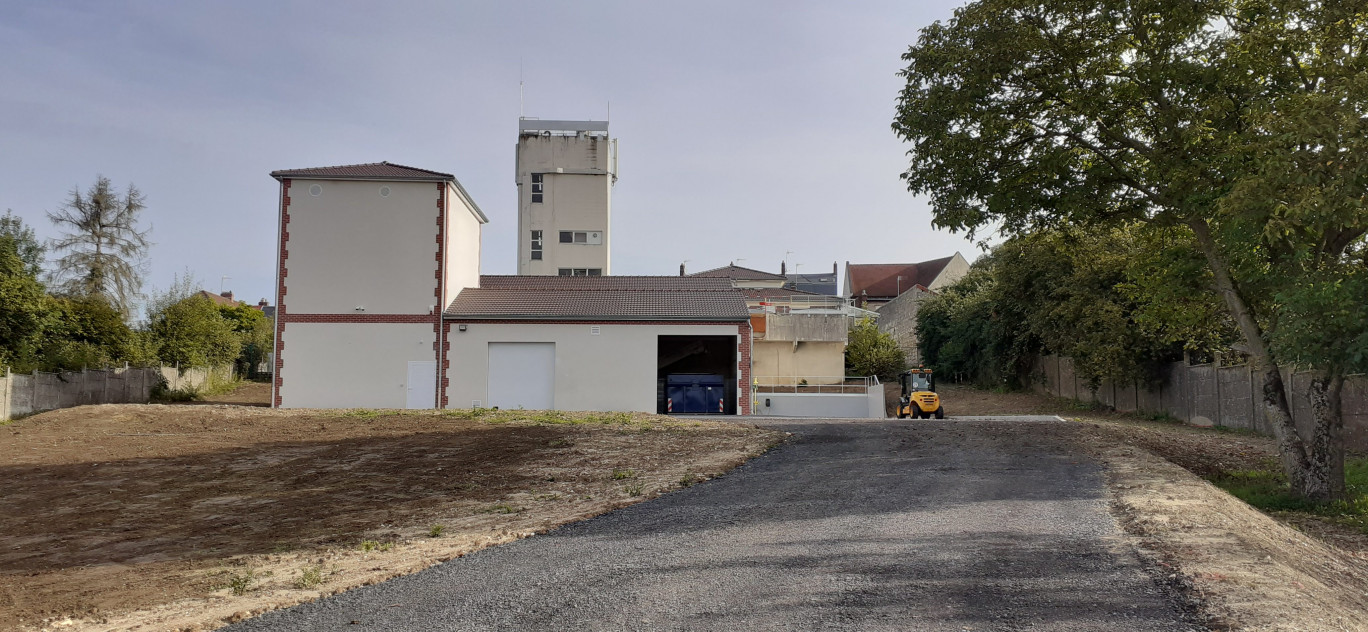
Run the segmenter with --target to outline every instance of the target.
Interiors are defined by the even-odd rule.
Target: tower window
[[[558,268],[558,276],[602,276],[602,269],[596,268]]]
[[[531,230],[530,255],[531,260],[543,260],[543,231],[539,230]]]
[[[602,231],[559,231],[559,243],[566,243],[594,245],[602,245]]]
[[[544,190],[543,174],[535,173],[531,175],[531,203],[542,203]]]

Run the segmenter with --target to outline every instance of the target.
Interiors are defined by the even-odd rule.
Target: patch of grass
[[[445,528],[444,525],[437,524],[431,526],[428,533],[428,537],[432,538],[436,538],[441,536]]]
[[[534,496],[535,499],[539,501],[552,501],[561,499],[559,493],[547,493],[545,494],[539,494]]]
[[[227,586],[235,596],[240,596],[244,595],[252,589],[252,585],[256,578],[255,574],[250,567],[239,573],[235,573],[229,575]]]
[[[519,513],[524,510],[505,503],[501,503],[478,510],[477,513],[486,513],[509,514]]]
[[[360,544],[359,549],[364,552],[378,551],[381,552],[387,551],[393,548],[394,544],[393,542],[382,542],[369,540],[365,540]]]
[[[1345,471],[1348,498],[1344,500],[1323,504],[1306,501],[1292,494],[1286,477],[1275,462],[1263,469],[1228,472],[1211,479],[1213,483],[1252,506],[1268,512],[1294,512],[1310,514],[1327,518],[1337,523],[1353,527],[1368,535],[1368,457],[1346,458]]]
[[[322,570],[321,566],[306,566],[300,573],[299,577],[293,582],[293,586],[297,589],[308,589],[316,587],[322,583]]]
[[[612,471],[612,480],[619,480],[636,478],[637,474],[635,471],[627,468],[614,468]]]
[[[681,479],[679,483],[681,487],[688,488],[701,480],[694,474],[691,472],[685,474]]]
[[[491,424],[501,424],[517,422],[531,423],[539,425],[588,425],[651,426],[651,421],[626,412],[573,412],[550,410],[501,410],[489,408],[478,408],[474,409],[454,409],[443,411],[442,415],[471,419]]]
[[[351,418],[367,420],[379,417],[381,413],[379,411],[372,409],[351,409],[343,412],[341,416],[345,418]]]
[[[624,490],[629,496],[638,497],[642,495],[644,488],[644,483],[639,481],[633,481],[625,486]]]

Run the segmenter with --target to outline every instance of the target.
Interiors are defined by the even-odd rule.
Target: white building
[[[520,119],[516,158],[516,183],[518,187],[518,275],[601,276],[611,274],[611,191],[617,177],[617,140],[609,138],[607,121],[568,121]]]
[[[279,246],[273,405],[279,407],[330,407],[432,408],[438,405],[438,386],[442,380],[442,310],[463,288],[478,285],[481,228],[488,220],[453,175],[382,162],[373,164],[276,171],[270,174],[280,182]]]
[[[744,298],[725,278],[636,277],[480,276],[480,228],[488,221],[452,175],[387,163],[273,171],[280,184],[280,239],[273,405],[277,407],[462,408],[475,406],[540,409],[748,414],[751,407],[750,318]]]

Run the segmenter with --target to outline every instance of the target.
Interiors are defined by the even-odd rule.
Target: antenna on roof
[[[524,118],[525,114],[525,93],[523,73],[523,60],[520,56],[519,76],[520,98],[520,109],[519,116],[520,120]]]

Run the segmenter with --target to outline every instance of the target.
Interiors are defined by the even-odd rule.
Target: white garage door
[[[555,343],[504,343],[490,342],[488,349],[488,405],[506,409],[550,410],[554,408],[554,377]]]

